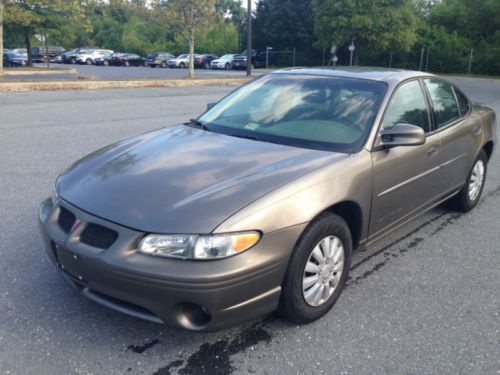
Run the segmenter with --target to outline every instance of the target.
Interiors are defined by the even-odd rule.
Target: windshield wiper
[[[196,119],[190,119],[190,122],[186,124],[195,125],[202,129],[203,130],[208,130],[205,124],[202,122]]]

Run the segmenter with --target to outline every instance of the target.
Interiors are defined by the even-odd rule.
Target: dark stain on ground
[[[131,350],[136,353],[140,354],[151,348],[160,342],[159,341],[158,339],[153,339],[155,340],[145,342],[144,344],[140,345],[130,345],[126,348],[129,350]]]
[[[156,371],[153,375],[171,375],[172,368],[179,368],[176,373],[184,375],[200,374],[221,375],[231,374],[235,369],[230,358],[234,355],[260,343],[270,343],[272,335],[264,328],[265,323],[274,318],[274,316],[259,322],[239,332],[236,336],[219,340],[214,343],[205,343],[201,345],[198,351],[192,354],[185,361],[179,360],[174,361]]]
[[[447,214],[447,211],[438,215],[426,222],[422,224],[410,232],[403,236],[384,246],[378,250],[363,259],[357,263],[351,266],[351,271],[357,268],[364,263],[377,256],[383,253],[409,238],[424,228],[430,225],[441,218]]]

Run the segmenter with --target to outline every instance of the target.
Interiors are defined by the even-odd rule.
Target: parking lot
[[[104,66],[72,64],[50,64],[50,67],[56,69],[75,69],[80,72],[77,74],[64,74],[37,76],[23,76],[23,80],[32,78],[50,80],[55,78],[60,79],[74,79],[80,77],[87,79],[100,80],[118,80],[141,79],[166,79],[183,78],[187,77],[188,69],[180,69],[140,67]],[[201,69],[195,69],[195,76],[205,78],[242,77],[246,75],[246,71],[238,70],[223,70]],[[38,67],[46,67],[46,64],[34,64]],[[259,74],[263,69],[257,69],[253,74]],[[14,76],[9,79],[17,79]]]
[[[233,89],[227,86],[189,88],[0,93],[0,256],[0,373],[8,374],[351,374],[499,374],[500,252],[500,160],[497,150],[489,165],[487,183],[479,206],[467,215],[436,208],[362,252],[354,254],[348,285],[331,312],[315,323],[304,326],[293,325],[274,316],[227,330],[211,333],[186,332],[132,318],[100,306],[79,295],[56,271],[44,253],[36,222],[37,206],[51,191],[55,178],[69,164],[95,149],[128,136],[190,119],[203,111],[207,103],[215,101]],[[485,103],[500,114],[500,81],[467,79],[456,82],[473,100]],[[187,70],[81,66],[83,74],[110,74],[109,79],[125,78],[119,74],[185,75]],[[245,72],[215,72],[198,70],[197,74],[243,75]]]

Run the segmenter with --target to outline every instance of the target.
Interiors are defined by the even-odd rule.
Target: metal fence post
[[[430,47],[427,48],[426,62],[426,66],[425,71],[428,72],[429,57]]]
[[[423,62],[424,52],[425,48],[423,46],[421,49],[421,53],[420,58],[419,69],[417,70],[422,71],[423,66]]]
[[[471,72],[471,68],[473,56],[473,49],[471,49],[470,52],[469,58],[468,73],[469,75]]]
[[[392,50],[390,54],[389,66],[391,69],[392,65],[393,54]]]
[[[296,47],[294,47],[293,52],[293,61],[292,66],[295,66],[296,64]]]

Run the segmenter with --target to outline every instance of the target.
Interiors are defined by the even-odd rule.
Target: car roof
[[[272,72],[275,74],[283,74],[318,75],[336,77],[354,78],[381,81],[392,85],[396,85],[401,82],[407,79],[427,76],[434,76],[433,74],[417,71],[392,68],[364,67],[357,66],[355,67],[343,67],[309,68],[305,67],[291,68],[287,68]]]

